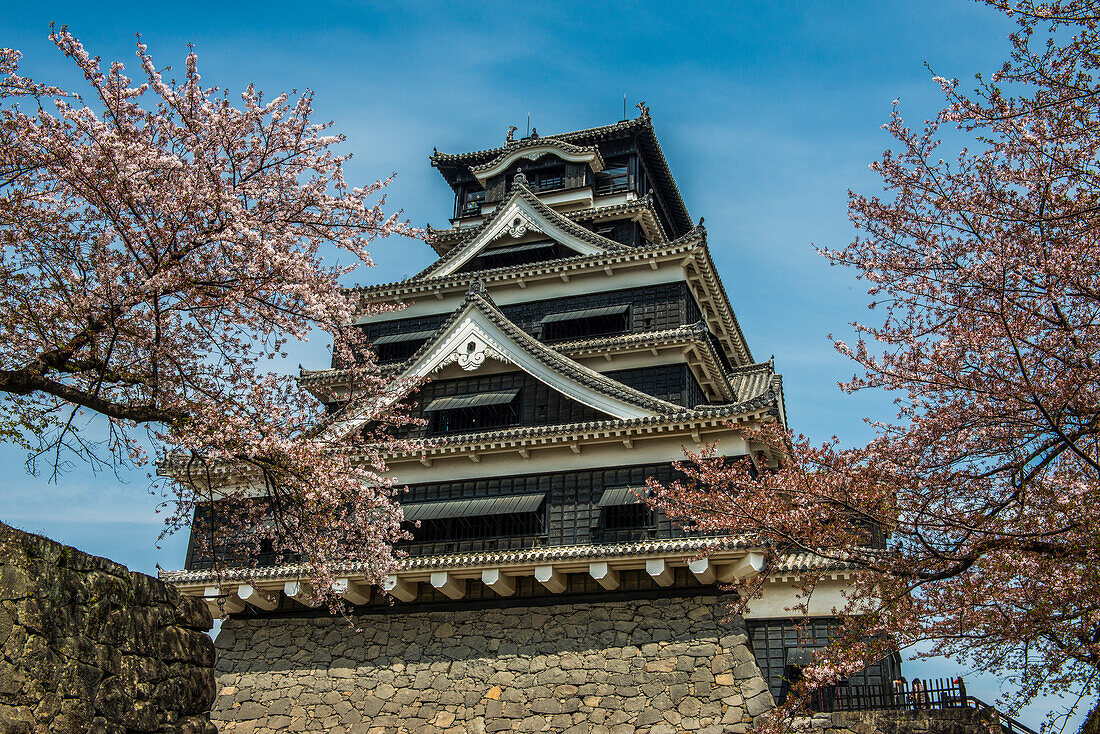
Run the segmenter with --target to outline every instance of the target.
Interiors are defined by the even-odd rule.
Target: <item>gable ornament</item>
[[[489,357],[502,361],[506,361],[500,353],[476,335],[472,335],[458,348],[447,357],[440,365],[453,362],[466,371],[476,371]]]

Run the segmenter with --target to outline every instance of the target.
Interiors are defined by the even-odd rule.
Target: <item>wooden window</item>
[[[629,331],[630,325],[630,305],[621,305],[554,313],[541,318],[543,341],[555,341],[617,334]]]
[[[406,529],[415,536],[415,542],[435,542],[538,535],[544,533],[544,511],[545,492],[530,494],[405,504]],[[420,528],[414,527],[419,520]]]
[[[566,179],[564,166],[556,166],[551,168],[531,171],[527,175],[529,187],[534,191],[549,191],[564,188]]]
[[[480,214],[482,205],[485,201],[486,193],[485,189],[477,190],[466,189],[464,193],[461,212],[461,216],[470,216]]]
[[[520,389],[460,395],[437,398],[427,405],[424,410],[431,415],[431,432],[435,434],[469,432],[509,426],[518,424],[520,419],[519,401]]]
[[[593,530],[596,537],[602,540],[635,540],[647,535],[656,528],[656,514],[653,508],[641,500],[641,496],[648,494],[646,488],[640,487],[621,486],[605,488],[595,505],[600,509]]]
[[[391,334],[378,337],[374,340],[372,345],[377,362],[385,362],[408,358],[413,354],[434,334],[436,330],[424,330],[422,331]]]
[[[595,174],[595,195],[607,195],[630,190],[631,186],[631,178],[629,172],[629,160],[625,156],[607,160],[604,168]]]

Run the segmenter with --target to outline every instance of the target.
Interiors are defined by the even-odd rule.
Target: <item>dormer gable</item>
[[[467,241],[457,246],[426,269],[412,278],[412,280],[446,277],[460,271],[474,259],[504,240],[508,246],[550,241],[567,250],[571,256],[594,255],[631,249],[589,230],[545,205],[528,187],[523,174],[517,174],[513,193]],[[560,257],[560,251],[556,250],[550,254]]]
[[[627,386],[553,350],[524,332],[502,314],[478,280],[471,285],[464,303],[413,356],[403,364],[394,382],[397,389],[368,405],[359,407],[354,415],[336,414],[320,433],[328,440],[339,440],[370,422],[373,416],[406,397],[415,385],[452,363],[468,372],[476,371],[489,360],[511,364],[567,397],[617,419],[647,418],[684,412],[684,408]]]

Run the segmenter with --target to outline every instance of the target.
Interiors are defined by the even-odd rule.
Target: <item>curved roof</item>
[[[641,223],[645,229],[651,242],[658,243],[668,242],[668,237],[660,220],[656,215],[652,192],[634,200],[619,203],[593,207],[561,213],[561,215],[575,222],[595,221],[628,217]],[[462,227],[434,228],[430,224],[426,226],[427,242],[439,255],[443,255],[484,228],[487,222],[483,222],[475,226]]]
[[[685,257],[681,262],[694,293],[701,306],[709,305],[714,312],[705,316],[712,331],[717,336],[731,363],[742,365],[755,362],[706,245],[706,229],[699,224],[686,234],[670,242],[636,247],[623,246],[618,250],[590,255],[543,261],[470,273],[458,272],[445,277],[412,279],[377,285],[351,287],[346,292],[358,295],[359,299],[376,298],[398,300],[414,297],[418,294],[437,292],[445,288],[453,291],[479,280],[494,286],[521,280],[617,267],[619,263],[642,262],[657,257]]]
[[[453,248],[425,269],[408,279],[412,281],[451,275],[489,244],[512,230],[521,236],[530,228],[540,231],[576,251],[579,256],[631,250],[629,246],[621,244],[588,230],[544,204],[530,189],[522,173],[516,176],[513,194],[497,208],[482,225],[470,229],[468,238],[461,244]],[[519,229],[514,228],[512,219],[519,220]]]
[[[480,281],[475,281],[470,287],[463,305],[437,331],[435,336],[427,341],[404,364],[399,374],[403,377],[436,348],[459,321],[472,309],[477,310],[503,331],[512,343],[561,376],[584,385],[613,399],[636,406],[650,414],[671,413],[682,411],[681,407],[634,389],[580,364],[566,356],[557,352],[528,334],[513,323],[497,307]]]
[[[503,172],[517,159],[522,158],[534,160],[544,155],[552,154],[564,160],[576,163],[581,162],[586,163],[595,171],[600,171],[605,166],[597,146],[577,146],[553,137],[548,138],[531,138],[506,146],[505,150],[489,162],[471,167],[471,171],[478,180],[484,184],[486,180]]]
[[[742,551],[757,547],[752,538],[727,538],[708,536],[636,541],[623,543],[566,545],[495,551],[482,551],[399,558],[396,563],[396,570],[443,569],[485,565],[513,565],[595,558],[618,558],[681,553],[696,556],[720,546],[725,551]],[[310,574],[314,570],[304,565],[285,564],[265,567],[170,571],[160,570],[159,578],[178,585],[198,584],[206,582],[241,582],[252,580],[301,578]],[[338,568],[342,574],[368,571],[366,564],[357,562]]]
[[[401,387],[384,399],[367,405],[350,406],[326,419],[318,430],[333,439],[348,435],[370,421],[378,412],[404,398],[414,383],[453,361],[468,371],[475,370],[488,358],[510,362],[564,395],[618,419],[642,418],[683,412],[684,408],[646,394],[576,362],[533,338],[504,316],[491,299],[480,281],[473,281],[464,302],[398,370],[395,383]]]

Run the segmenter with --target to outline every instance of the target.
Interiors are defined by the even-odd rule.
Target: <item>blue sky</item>
[[[204,80],[236,92],[251,82],[270,94],[307,87],[315,91],[317,120],[333,120],[355,156],[348,169],[351,182],[362,183],[397,172],[388,200],[418,224],[445,225],[452,206],[451,191],[427,162],[433,148],[454,153],[499,145],[511,123],[525,129],[527,114],[542,134],[604,124],[621,119],[624,93],[632,116],[637,101],[647,101],[664,151],[693,218],[705,217],[711,248],[740,321],[758,360],[774,354],[785,383],[791,425],[821,441],[836,433],[847,443],[868,438],[864,417],[891,417],[890,402],[881,396],[846,396],[835,383],[852,375],[852,366],[833,351],[827,334],[846,334],[848,321],[865,317],[868,297],[852,272],[828,267],[812,245],[841,246],[854,237],[846,212],[847,191],[874,193],[880,188],[867,166],[891,144],[882,127],[896,98],[912,123],[934,114],[943,100],[926,62],[940,75],[964,79],[996,69],[1007,54],[1010,22],[985,6],[963,0],[907,2],[523,3],[373,3],[312,1],[307,3],[148,2],[138,3],[8,3],[0,17],[0,45],[22,50],[25,75],[74,87],[81,81],[47,39],[49,21],[68,25],[93,54],[134,64],[134,34],[140,32],[158,63],[181,68],[187,43],[195,44]],[[159,526],[144,470],[118,478],[77,467],[55,483],[23,473],[21,451],[0,446],[0,518],[145,571],[181,566],[186,539],[178,536],[155,548]],[[358,273],[357,283],[396,280],[430,263],[428,246],[396,240],[376,244],[377,269]],[[327,366],[323,341],[296,346],[284,368]],[[955,666],[908,666],[908,675],[955,675]],[[1046,710],[1040,704],[1023,718],[1034,726]],[[979,695],[995,699],[995,682],[988,681]]]

